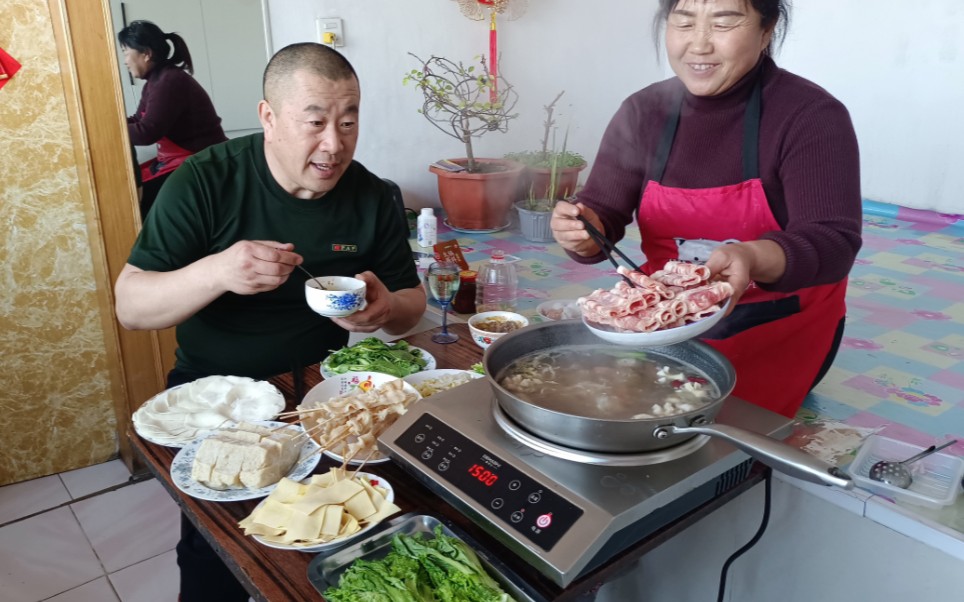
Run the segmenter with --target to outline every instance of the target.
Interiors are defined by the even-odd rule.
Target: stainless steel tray
[[[375,527],[375,532],[349,546],[327,553],[318,554],[308,565],[308,578],[312,585],[322,594],[330,587],[336,586],[341,576],[356,559],[376,560],[384,557],[391,549],[392,538],[397,532],[411,536],[421,532],[425,538],[433,538],[435,526],[442,525],[442,533],[462,540],[474,550],[487,571],[511,597],[520,602],[543,602],[544,598],[531,592],[517,575],[460,529],[437,518],[429,515],[408,513]]]

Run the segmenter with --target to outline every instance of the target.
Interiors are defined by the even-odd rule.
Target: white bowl
[[[481,322],[491,318],[501,318],[521,323],[520,329],[529,325],[529,320],[524,316],[518,313],[506,311],[489,311],[476,314],[469,319],[468,324],[473,341],[484,350],[495,341],[508,333],[504,332],[491,332],[479,329],[476,325]]]
[[[437,381],[439,380],[443,382],[447,379],[451,381],[462,375],[466,375],[471,379],[481,378],[483,375],[472,370],[444,369],[435,369],[418,372],[402,378],[403,380],[412,385],[421,392],[422,386],[429,386],[433,384],[426,385],[426,381]],[[441,392],[440,390],[435,392]]]
[[[311,553],[326,551],[343,545],[357,538],[366,533],[379,523],[368,523],[357,532],[342,538],[323,543],[298,545],[269,541],[258,535],[252,535],[254,540],[265,546],[281,550],[290,550]],[[367,472],[359,472],[358,476],[371,481],[386,490],[385,500],[390,503],[394,502],[395,496],[393,487],[386,479]],[[301,484],[310,482],[310,477],[300,480]],[[256,508],[262,506],[266,501],[262,501]]]
[[[576,299],[565,299],[563,300],[550,300],[539,304],[536,309],[539,314],[543,319],[551,321],[570,319],[579,319],[582,314]]]
[[[346,372],[342,374],[334,374],[309,390],[303,399],[302,404],[308,404],[312,406],[317,406],[327,401],[333,397],[337,397],[354,391],[360,387],[364,390],[368,387],[376,387],[399,378],[388,374],[370,371],[362,372]],[[405,381],[403,389],[411,393],[415,393],[417,397],[422,398],[413,386]]]
[[[366,293],[366,282],[355,278],[344,276],[327,276],[316,278],[328,290],[321,290],[315,279],[308,279],[305,283],[305,294],[306,300],[311,309],[322,316],[331,318],[348,316],[364,308]]]
[[[709,316],[692,323],[681,326],[648,332],[618,332],[607,329],[610,327],[591,322],[583,316],[583,322],[592,333],[598,337],[609,342],[620,345],[643,347],[651,347],[675,344],[698,337],[707,331],[723,319],[732,301],[732,296],[726,302],[720,310]]]

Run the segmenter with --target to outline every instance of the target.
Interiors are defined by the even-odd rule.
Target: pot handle
[[[852,489],[854,484],[850,476],[839,468],[811,455],[804,451],[767,436],[721,423],[685,427],[668,425],[657,428],[654,434],[657,438],[664,438],[660,434],[661,429],[669,434],[702,434],[721,438],[726,440],[768,466],[791,476],[822,485]]]

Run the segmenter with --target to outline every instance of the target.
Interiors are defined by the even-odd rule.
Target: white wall
[[[863,195],[868,198],[916,208],[964,214],[964,13],[964,4],[959,0],[882,0],[868,1],[810,0],[795,2],[790,32],[778,60],[780,65],[823,86],[848,106],[860,143]]]
[[[874,0],[810,0],[795,3],[789,35],[777,63],[820,84],[845,103],[853,117],[860,144],[864,197],[910,207],[964,214],[964,57],[964,4],[957,0]],[[487,51],[488,25],[463,18],[455,1],[439,0],[269,0],[272,39],[276,50],[295,41],[316,40],[315,17],[342,17],[347,45],[341,49],[360,73],[363,88],[362,133],[358,158],[376,173],[399,181],[410,207],[437,205],[434,176],[427,172],[427,164],[439,158],[463,155],[461,144],[441,134],[416,113],[420,94],[400,83],[404,73],[415,65],[407,51],[423,56],[433,53],[466,60]],[[656,0],[609,0],[591,3],[581,0],[528,0],[528,12],[516,21],[500,20],[502,71],[520,93],[519,118],[506,134],[490,133],[476,143],[477,155],[489,156],[536,147],[541,137],[542,106],[565,88],[559,116],[560,133],[570,125],[570,147],[593,159],[603,130],[621,100],[631,92],[667,76],[667,62],[658,63],[650,31]]]
[[[461,15],[457,2],[442,0],[270,0],[271,34],[276,51],[289,43],[316,39],[315,17],[342,17],[346,47],[340,48],[359,73],[362,87],[361,138],[356,158],[377,174],[399,182],[408,206],[438,206],[435,176],[427,171],[428,164],[440,158],[465,156],[462,144],[442,134],[417,113],[421,97],[414,88],[401,85],[404,74],[416,66],[408,51],[427,59],[432,53],[466,61],[488,52],[488,23],[472,21]],[[570,126],[568,148],[583,154],[589,161],[595,156],[602,132],[621,101],[632,92],[662,77],[649,31],[656,0],[607,0],[603,3],[589,3],[582,0],[528,0],[528,12],[518,20],[498,22],[502,73],[520,94],[517,119],[506,134],[490,133],[475,141],[476,156],[500,156],[506,152],[538,148],[542,135],[543,108],[560,90],[567,91],[557,106],[558,140]]]

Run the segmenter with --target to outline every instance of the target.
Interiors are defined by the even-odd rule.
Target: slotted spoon
[[[911,473],[907,466],[925,457],[943,449],[957,442],[957,439],[946,442],[938,446],[933,445],[921,452],[901,462],[885,461],[879,461],[872,466],[869,472],[869,477],[874,480],[905,489],[909,487],[913,481]]]

